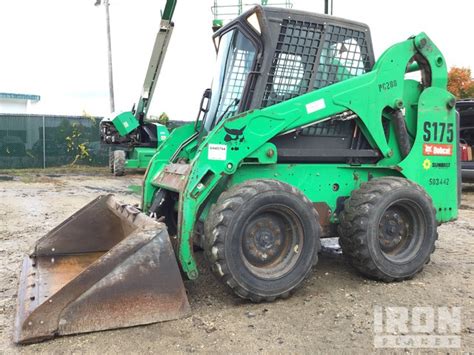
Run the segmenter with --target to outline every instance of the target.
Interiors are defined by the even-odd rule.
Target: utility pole
[[[333,0],[325,0],[324,3],[324,13],[326,14],[333,15]]]
[[[106,13],[106,28],[107,32],[108,52],[108,63],[109,85],[109,93],[110,109],[111,113],[115,111],[114,97],[113,78],[112,58],[111,37],[110,25],[109,4],[109,0],[104,0],[104,4]],[[100,6],[102,1],[103,0],[96,0],[95,6]]]

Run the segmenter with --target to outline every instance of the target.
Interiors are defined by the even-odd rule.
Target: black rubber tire
[[[111,173],[113,174],[114,172],[114,151],[110,150],[109,151],[109,168]]]
[[[205,226],[204,250],[215,276],[241,298],[248,299],[254,302],[267,301],[288,297],[304,280],[308,276],[313,265],[317,263],[318,252],[320,248],[320,232],[319,217],[311,202],[297,189],[287,184],[274,180],[251,180],[235,186],[221,194],[216,203],[212,205]],[[270,230],[277,231],[272,237],[279,236],[277,245],[274,238],[272,243],[276,249],[281,248],[281,256],[277,252],[269,251],[269,265],[254,265],[255,260],[248,255],[250,249],[247,243],[254,243],[257,249],[257,238],[262,235],[258,228],[262,229],[259,221],[266,218],[270,221]],[[248,228],[255,228],[253,238],[243,238],[250,235]],[[262,264],[266,262],[267,255],[264,251]],[[272,262],[273,252],[276,256]],[[288,224],[292,232],[288,232]],[[245,241],[247,248],[243,247]]]
[[[126,156],[125,151],[121,150],[116,150],[112,153],[114,154],[113,167],[113,172],[114,176],[121,176],[125,175],[125,166]]]
[[[395,177],[385,177],[372,180],[361,185],[360,189],[353,191],[350,198],[345,201],[344,209],[339,217],[340,223],[338,227],[339,240],[343,253],[354,267],[364,275],[370,278],[387,282],[404,280],[409,279],[421,271],[435,249],[435,243],[438,237],[437,230],[436,212],[430,197],[422,187],[415,183],[403,178]]]

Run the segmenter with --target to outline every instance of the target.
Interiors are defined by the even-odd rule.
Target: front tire
[[[278,298],[286,298],[304,281],[317,261],[317,253],[320,248],[319,237],[320,233],[319,216],[311,203],[299,190],[284,183],[274,180],[251,180],[235,186],[223,193],[211,208],[205,224],[205,232],[204,249],[210,262],[213,273],[238,296],[255,302],[272,301]]]
[[[360,272],[370,278],[387,282],[409,279],[422,270],[434,251],[437,238],[437,225],[434,206],[430,197],[422,187],[404,178],[392,177],[386,177],[372,180],[363,184],[360,189],[353,191],[351,197],[345,201],[344,209],[340,216],[340,224],[338,228],[340,244],[344,254],[352,265]]]
[[[109,159],[108,163],[109,165],[109,169],[112,174],[114,173],[114,151],[113,151],[109,149]]]
[[[113,153],[114,158],[113,165],[113,172],[114,176],[121,176],[125,175],[125,166],[126,156],[125,151],[121,150],[115,150]]]

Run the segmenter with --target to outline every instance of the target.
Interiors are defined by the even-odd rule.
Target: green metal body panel
[[[121,136],[125,136],[131,132],[139,126],[139,122],[131,112],[123,112],[117,116],[112,119],[112,122],[114,126],[117,130]]]
[[[338,198],[345,198],[365,180],[390,175],[405,177],[423,186],[432,198],[437,212],[437,220],[441,223],[457,218],[457,157],[456,114],[452,104],[453,96],[446,90],[447,80],[447,70],[442,54],[426,34],[422,33],[417,36],[395,45],[384,52],[370,72],[302,95],[263,109],[246,112],[222,121],[199,142],[193,125],[184,126],[174,131],[157,152],[149,166],[144,181],[142,207],[144,211],[148,211],[156,189],[161,188],[179,192],[178,223],[179,258],[182,268],[192,280],[199,276],[192,252],[192,238],[196,222],[199,218],[204,219],[210,204],[214,202],[223,189],[249,179],[264,178],[276,179],[297,187],[314,203],[323,202],[329,206],[331,222],[337,223]],[[373,148],[380,150],[382,157],[376,164],[351,165],[347,164],[281,164],[276,162],[277,148],[269,143],[270,139],[284,132],[325,120],[348,109],[358,115],[356,121]],[[397,109],[404,108],[406,122],[412,145],[409,155],[402,159],[394,133],[387,142],[382,122],[382,117],[386,108]],[[422,54],[431,69],[431,86],[421,91],[417,83],[405,78],[406,68],[413,56]],[[232,140],[226,139],[226,129],[242,130],[242,139]],[[390,122],[390,133],[394,131],[394,123]],[[176,169],[177,164],[182,167],[181,172]],[[186,164],[178,162],[186,159]]]
[[[143,148],[139,147],[133,149],[130,151],[125,164],[125,168],[132,169],[146,169],[150,161],[156,153],[156,148]]]

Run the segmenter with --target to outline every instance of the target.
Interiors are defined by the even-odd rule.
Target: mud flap
[[[70,217],[38,241],[32,254],[24,259],[20,277],[17,311],[14,330],[14,343],[31,343],[51,338],[57,335],[71,334],[126,327],[175,319],[188,315],[190,308],[173,249],[170,242],[165,225],[148,217],[132,206],[119,204],[111,194],[96,199]]]

